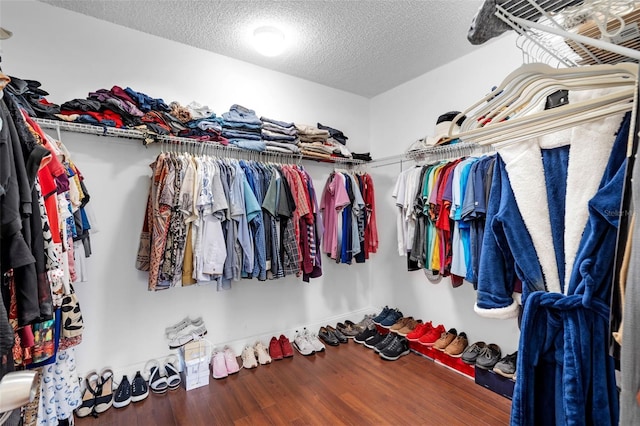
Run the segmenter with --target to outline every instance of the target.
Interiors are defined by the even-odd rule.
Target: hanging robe
[[[607,343],[611,276],[624,174],[626,145],[628,138],[629,116],[617,115],[537,139],[501,148],[495,165],[478,279],[476,312],[490,318],[510,318],[519,315],[519,298],[513,291],[516,280],[521,280],[523,312],[511,421],[511,425],[556,424],[584,424],[617,425],[618,411],[613,361],[607,354]],[[570,94],[570,102],[577,102],[589,94]]]

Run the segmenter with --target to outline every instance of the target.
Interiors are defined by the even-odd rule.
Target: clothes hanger
[[[513,103],[528,86],[541,79],[548,78],[568,82],[572,80],[608,75],[627,75],[635,80],[637,76],[637,64],[627,63],[620,63],[615,65],[605,64],[565,69],[555,69],[545,64],[535,63],[521,66],[506,77],[497,88],[457,116],[453,121],[449,131],[449,138],[454,139],[454,123],[465,114],[467,118],[462,124],[459,133],[463,133],[481,126],[485,117],[496,115],[495,111],[499,112]]]

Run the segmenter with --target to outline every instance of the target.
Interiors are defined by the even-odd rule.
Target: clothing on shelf
[[[366,173],[351,173],[343,171],[336,171],[329,176],[324,188],[320,205],[323,214],[324,224],[324,233],[322,251],[337,262],[351,264],[354,258],[357,263],[364,263],[371,253],[376,253],[378,248],[378,236],[376,220],[375,194],[373,181],[370,175]]]
[[[149,271],[149,291],[196,284],[216,283],[218,290],[229,289],[232,282],[242,278],[275,279],[290,275],[303,276],[304,282],[322,275],[320,252],[315,248],[321,243],[322,225],[312,180],[302,166],[268,164],[244,160],[220,159],[208,156],[194,156],[188,153],[161,153],[151,165],[152,171],[151,184],[136,266],[140,270]]]
[[[43,132],[29,115],[38,105],[29,106],[24,91],[28,86],[33,93],[47,94],[39,88],[39,83],[31,81],[16,81],[13,88],[0,86],[0,156],[2,163],[0,170],[0,209],[2,213],[2,234],[0,239],[2,283],[0,297],[0,352],[3,360],[2,371],[8,372],[16,368],[34,368],[45,367],[47,380],[56,382],[55,389],[40,384],[47,389],[35,403],[50,415],[37,418],[40,425],[53,425],[73,417],[73,409],[81,402],[76,379],[72,377],[75,371],[75,361],[72,355],[73,347],[81,342],[81,334],[71,338],[62,336],[67,325],[62,320],[61,307],[65,296],[71,294],[71,283],[79,280],[76,265],[80,255],[88,257],[91,253],[90,234],[92,226],[86,208],[90,198],[83,175],[76,166],[64,145]],[[66,368],[50,368],[59,361],[65,364]]]
[[[400,256],[407,256],[407,270],[427,269],[438,275],[451,277],[453,286],[461,286],[463,278],[472,283],[476,283],[483,233],[490,178],[495,160],[495,155],[490,156],[462,158],[452,161],[442,161],[405,170],[398,176],[393,193],[397,209],[396,225],[398,252]]]

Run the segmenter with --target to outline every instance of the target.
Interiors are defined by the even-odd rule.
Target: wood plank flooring
[[[393,362],[383,360],[370,349],[351,341],[338,347],[330,347],[323,353],[305,357],[296,352],[294,357],[249,370],[242,369],[239,373],[220,380],[210,379],[210,385],[186,392],[184,387],[164,395],[150,394],[146,400],[121,409],[111,408],[97,418],[76,419],[78,426],[120,425],[124,426],[221,425],[389,425],[508,425],[511,401],[475,384],[474,381],[413,353]]]

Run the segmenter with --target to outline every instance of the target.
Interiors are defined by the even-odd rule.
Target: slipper
[[[177,390],[181,383],[181,377],[177,368],[175,367],[177,360],[175,356],[171,356],[166,360],[164,365],[167,377],[166,378],[169,390]]]
[[[145,366],[145,370],[149,372],[149,378],[148,380],[151,391],[157,394],[165,394],[168,388],[167,378],[161,375],[159,367],[158,361],[154,359],[147,362]]]

